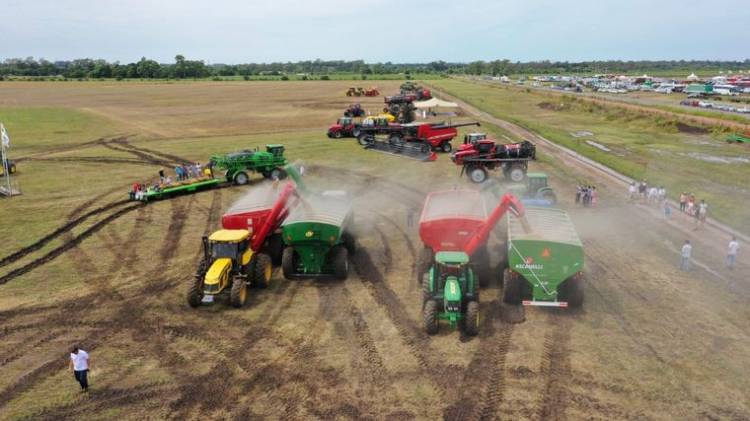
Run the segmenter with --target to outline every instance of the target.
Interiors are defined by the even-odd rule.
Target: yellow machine
[[[13,174],[17,171],[16,166],[14,162],[9,160],[8,163],[9,174]],[[0,160],[0,176],[5,176],[5,169]]]
[[[261,262],[263,269],[254,276],[254,266],[260,264],[254,258],[254,252],[250,245],[251,233],[247,230],[233,230],[223,229],[215,232],[210,237],[203,237],[203,246],[204,256],[196,272],[194,280],[191,284],[187,297],[188,303],[191,307],[197,307],[204,301],[213,302],[213,297],[228,291],[230,304],[237,308],[241,307],[246,303],[248,293],[247,289],[250,284],[257,284],[263,287],[269,283],[271,277],[270,262]],[[267,259],[266,255],[258,254],[258,258],[263,257]]]

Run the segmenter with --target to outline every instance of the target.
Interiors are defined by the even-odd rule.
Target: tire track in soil
[[[61,162],[100,164],[115,164],[119,165],[126,164],[133,165],[154,166],[154,163],[143,161],[142,159],[132,158],[123,158],[101,157],[98,156],[94,157],[81,157],[72,156],[68,157],[59,157],[37,158],[28,158],[27,161],[46,162]]]
[[[106,148],[114,151],[127,153],[135,156],[140,159],[144,162],[153,165],[165,167],[171,167],[176,164],[174,161],[165,159],[158,157],[136,150],[120,146],[117,146],[110,143],[105,143],[102,145]]]
[[[543,420],[552,419],[566,419],[565,411],[570,400],[571,394],[565,385],[572,376],[570,361],[570,334],[572,323],[569,315],[561,315],[557,313],[549,313],[547,326],[549,327],[544,339],[544,347],[541,364],[539,371],[542,376],[546,378],[537,410],[538,417]]]
[[[6,366],[27,354],[25,349],[16,348],[12,351],[4,354],[4,358],[0,362],[0,368]],[[56,331],[48,334],[39,339],[28,346],[27,348],[34,350],[38,350],[40,346],[42,346],[47,343],[63,335],[63,332]]]
[[[151,149],[146,148],[133,145],[129,142],[127,136],[122,138],[114,139],[112,142],[131,150],[161,158],[166,159],[172,160],[174,163],[179,164],[192,162],[192,160],[176,155],[168,153],[156,151]]]
[[[407,232],[400,227],[393,219],[380,212],[376,212],[380,217],[394,227],[399,233],[403,239],[405,243],[411,257],[412,264],[412,268],[410,276],[413,278],[416,276],[417,264],[417,255],[416,250],[412,241]]]

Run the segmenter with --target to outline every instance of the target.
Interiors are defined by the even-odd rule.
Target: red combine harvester
[[[528,141],[510,144],[501,144],[489,139],[482,133],[473,133],[465,136],[464,142],[451,156],[451,160],[457,165],[462,166],[462,174],[466,173],[471,180],[476,183],[481,183],[488,179],[488,170],[502,169],[504,176],[515,182],[521,182],[525,178],[528,167],[528,162],[535,159],[536,146]]]
[[[387,126],[369,127],[362,127],[358,138],[360,143],[367,148],[387,152],[407,150],[413,150],[420,154],[430,154],[432,150],[447,152],[452,150],[451,142],[458,134],[456,128],[475,125],[480,126],[478,122],[456,124],[430,123],[391,124]]]
[[[251,233],[251,249],[257,253],[262,253],[269,256],[274,265],[280,265],[284,246],[280,231],[280,226],[287,216],[289,212],[301,199],[293,182],[288,182],[279,190],[277,185],[271,187],[266,191],[255,189],[229,209],[222,217],[222,228],[227,229],[245,229]]]
[[[419,281],[434,263],[436,253],[443,251],[462,252],[468,255],[478,277],[481,286],[485,286],[492,277],[487,241],[491,232],[508,210],[512,209],[515,215],[523,219],[526,211],[519,199],[508,193],[502,196],[499,202],[489,214],[485,200],[479,191],[468,189],[457,189],[430,193],[426,198],[420,219],[419,232],[424,248],[419,260],[418,273]]]

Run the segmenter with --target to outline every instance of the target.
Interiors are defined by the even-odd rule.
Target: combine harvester
[[[426,333],[433,334],[439,330],[439,320],[447,320],[453,328],[461,321],[467,335],[477,335],[479,328],[479,288],[487,285],[493,276],[487,246],[490,233],[510,208],[522,221],[525,213],[523,205],[511,194],[505,194],[489,215],[483,198],[479,191],[462,189],[433,192],[427,196],[420,219],[419,233],[424,246],[420,260],[418,274],[422,277],[423,297],[423,320]]]
[[[451,142],[458,134],[457,128],[478,125],[478,122],[456,124],[432,123],[392,124],[387,126],[361,127],[358,142],[363,145],[365,149],[373,150],[398,156],[402,156],[423,161],[433,161],[437,159],[437,155],[433,151],[451,152],[452,148]]]
[[[536,208],[528,207],[525,212],[530,230],[522,225],[519,220],[510,218],[508,222],[507,253],[507,267],[504,271],[504,302],[513,305],[564,307],[580,307],[583,302],[583,278],[584,254],[582,244],[574,227],[566,212],[552,208]]]

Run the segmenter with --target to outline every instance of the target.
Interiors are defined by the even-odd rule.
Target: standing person
[[[728,245],[727,260],[727,267],[732,271],[736,263],[736,258],[739,246],[738,242],[735,236],[733,236]]]
[[[580,204],[581,200],[582,192],[582,187],[579,185],[576,186],[575,203],[576,205]]]
[[[165,173],[163,168],[161,168],[158,173],[160,178],[160,182],[163,183],[165,178]]]
[[[638,192],[641,197],[641,202],[645,201],[647,194],[647,183],[645,179],[640,183],[640,184],[638,188]]]
[[[664,215],[667,220],[671,219],[671,216],[672,212],[671,207],[668,201],[664,201],[663,204],[663,209]]]
[[[686,210],[687,198],[687,194],[686,192],[682,192],[679,197],[679,208],[681,212],[685,212]]]
[[[593,207],[595,207],[597,200],[597,193],[596,188],[595,186],[591,186],[590,201],[590,205]]]
[[[680,269],[683,271],[689,271],[690,267],[690,259],[692,250],[692,246],[689,239],[685,241],[681,250],[681,258]]]
[[[637,188],[636,183],[635,181],[631,183],[628,189],[629,197],[629,201],[633,202],[636,198]]]
[[[87,375],[90,368],[90,358],[87,352],[81,349],[77,346],[74,346],[71,351],[69,365],[69,370],[74,373],[75,379],[80,385],[82,392],[88,392],[89,385],[88,382]]]
[[[707,216],[707,212],[708,204],[706,203],[704,199],[702,199],[701,202],[698,207],[697,218],[700,224],[705,224],[705,223]]]

